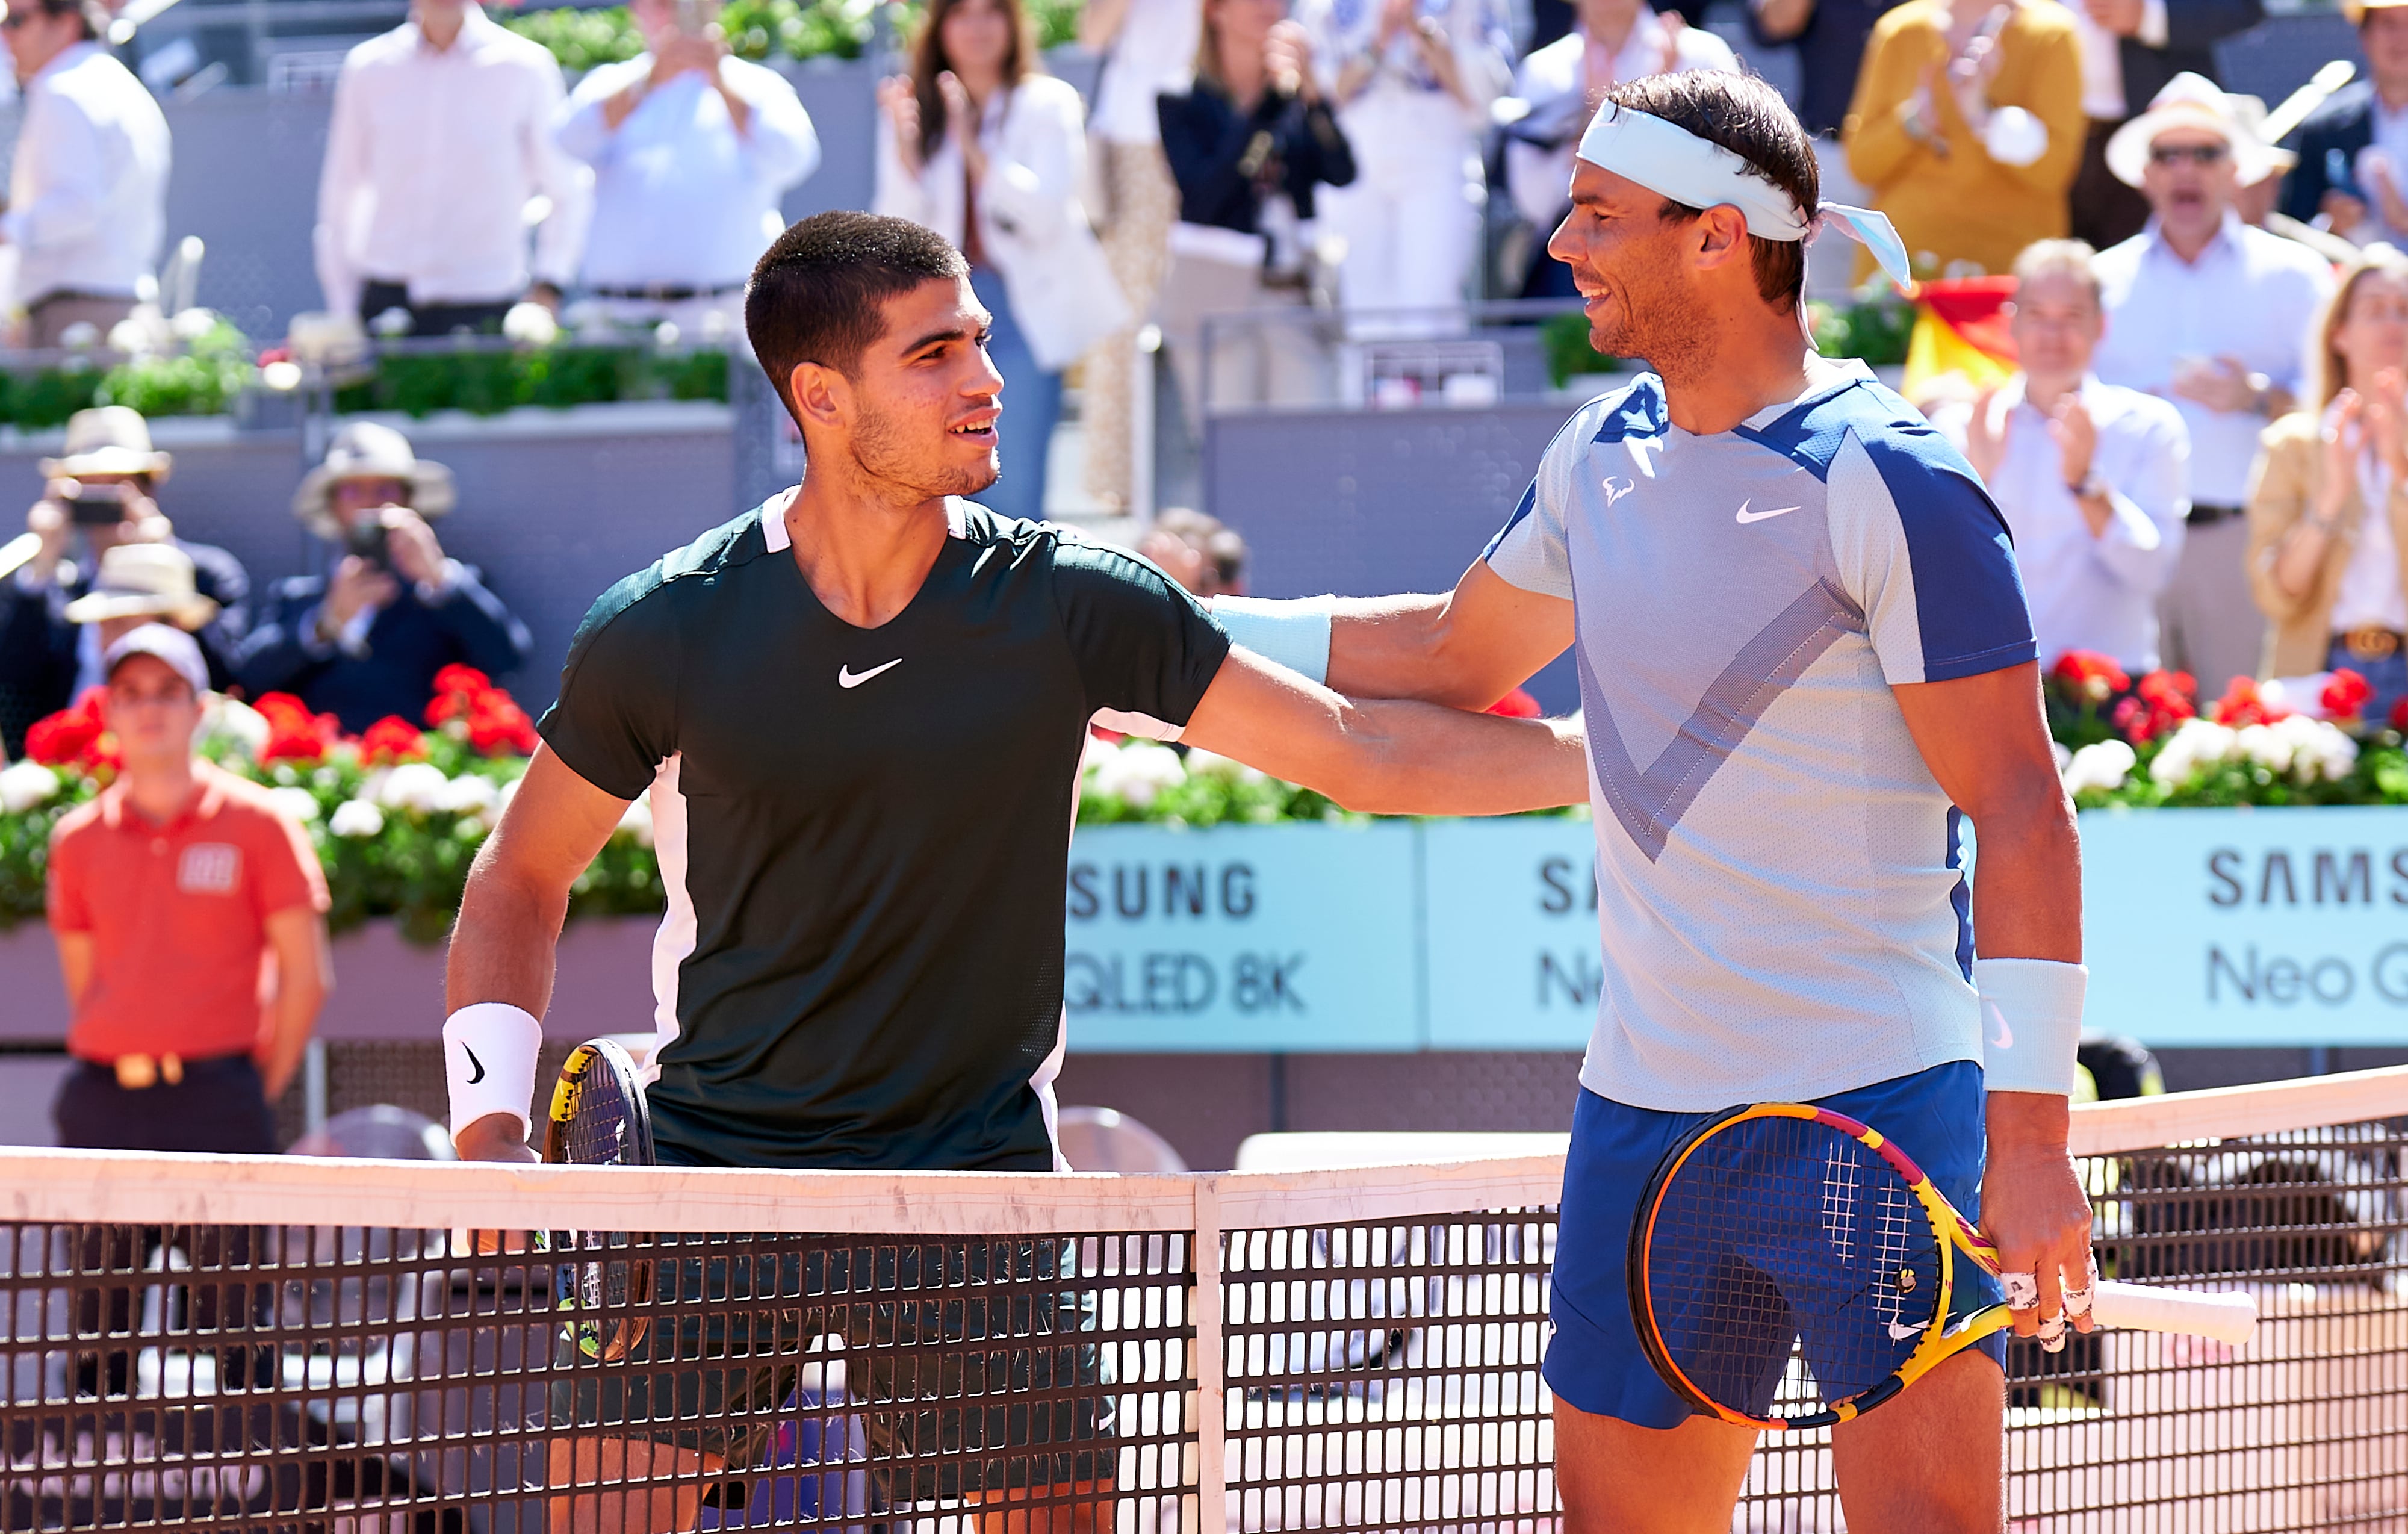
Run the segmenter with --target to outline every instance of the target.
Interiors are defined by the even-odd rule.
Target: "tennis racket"
[[[546,1163],[588,1166],[652,1166],[656,1162],[648,1110],[638,1072],[627,1051],[609,1039],[592,1039],[579,1045],[566,1059],[552,1096],[545,1129],[543,1158]],[[581,1353],[608,1363],[631,1355],[648,1330],[649,1319],[639,1311],[652,1297],[652,1264],[645,1259],[624,1255],[563,1261],[553,1269],[557,1308],[579,1313],[570,1330]],[[625,1232],[552,1232],[549,1245],[555,1251],[605,1252],[628,1248],[631,1239]]]
[[[2014,1324],[2003,1302],[1952,1321],[1950,1306],[1968,1262],[1993,1275],[2000,1271],[1995,1247],[1944,1198],[1908,1154],[1866,1125],[1813,1105],[1776,1103],[1732,1108],[1692,1131],[1668,1153],[1649,1181],[1632,1230],[1627,1268],[1635,1328],[1656,1372],[1698,1413],[1761,1429],[1809,1428],[1847,1421],[1892,1398],[1946,1358]],[[2184,1291],[2100,1281],[2095,1284],[2092,1314],[2098,1326],[2198,1334],[2238,1345],[2252,1334],[2258,1309],[2248,1295]],[[1802,1344],[1806,1370],[1792,1369],[1793,1346]]]

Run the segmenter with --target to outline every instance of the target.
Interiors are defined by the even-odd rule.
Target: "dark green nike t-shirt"
[[[651,1101],[661,1158],[675,1165],[1045,1170],[1054,1165],[1049,1090],[1061,1039],[1067,852],[1087,720],[1107,707],[1184,724],[1228,653],[1226,636],[1187,594],[1141,557],[954,501],[949,538],[916,596],[876,630],[846,624],[819,602],[788,549],[782,495],[613,586],[580,624],[541,734],[564,763],[608,794],[634,799],[654,785],[656,844],[671,903],[654,950],[660,1042]]]

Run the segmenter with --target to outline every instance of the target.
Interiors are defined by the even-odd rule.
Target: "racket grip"
[[[2258,1302],[2247,1294],[2232,1292],[2199,1292],[2103,1281],[2096,1284],[2092,1315],[2100,1326],[2199,1335],[2239,1346],[2250,1340],[2258,1317]]]

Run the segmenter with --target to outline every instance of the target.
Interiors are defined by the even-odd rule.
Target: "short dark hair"
[[[965,279],[969,269],[961,253],[939,234],[908,220],[838,209],[807,218],[785,230],[756,263],[745,296],[745,328],[753,351],[781,400],[789,405],[788,381],[795,367],[809,361],[855,377],[863,351],[884,333],[882,303],[929,281]]]
[[[1604,98],[1620,107],[1665,120],[1741,157],[1754,173],[1789,195],[1810,219],[1820,204],[1819,171],[1812,142],[1785,100],[1762,79],[1723,71],[1694,71],[1646,77],[1610,88]],[[1770,240],[1751,234],[1753,265],[1759,294],[1773,307],[1794,307],[1802,297],[1805,270],[1804,242]],[[1701,210],[1667,198],[1662,216],[1695,218]]]
[[[100,0],[37,0],[37,8],[47,16],[73,15],[79,21],[82,41],[98,41],[106,36],[110,26],[109,13]]]

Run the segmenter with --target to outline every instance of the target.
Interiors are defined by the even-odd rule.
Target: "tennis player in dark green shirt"
[[[995,482],[1001,380],[983,350],[989,323],[958,251],[917,224],[833,212],[796,224],[761,259],[747,293],[747,336],[801,429],[810,467],[803,483],[621,582],[598,601],[577,635],[538,755],[473,870],[451,949],[446,1049],[456,1140],[464,1156],[523,1159],[536,1053],[569,889],[637,797],[649,792],[670,909],[655,950],[658,1034],[650,1099],[662,1160],[698,1166],[1053,1169],[1052,1080],[1062,1053],[1063,897],[1079,763],[1090,717],[1111,710],[1368,810],[1479,814],[1580,802],[1588,789],[1582,744],[1568,725],[1341,697],[1238,648],[1185,593],[1145,561],[1051,526],[1002,520],[965,499]],[[623,1428],[597,1462],[603,1484],[629,1475],[733,1466],[754,1446],[710,1438],[649,1441]],[[682,1510],[644,1515],[648,1527],[685,1527]]]

